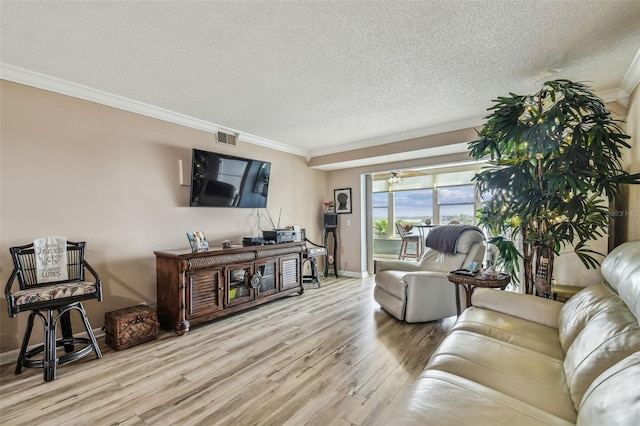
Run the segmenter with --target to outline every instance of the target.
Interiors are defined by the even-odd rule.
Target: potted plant
[[[377,219],[373,221],[373,226],[375,234],[381,236],[387,236],[389,231],[388,224],[388,220],[386,219]]]
[[[538,92],[530,95],[514,95],[498,98],[478,135],[478,139],[469,143],[470,155],[477,160],[489,157],[489,165],[475,176],[476,187],[485,201],[479,220],[480,225],[486,227],[492,236],[488,242],[498,249],[502,265],[517,282],[522,260],[525,292],[549,296],[555,256],[564,247],[573,245],[575,252],[587,268],[597,266],[596,252],[590,249],[588,243],[605,235],[609,224],[609,204],[621,193],[621,184],[640,184],[640,174],[631,175],[621,168],[622,149],[629,148],[628,137],[600,99],[585,84],[564,80],[547,81]]]

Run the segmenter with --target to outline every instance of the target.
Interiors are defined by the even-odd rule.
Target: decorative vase
[[[333,202],[325,202],[323,203],[324,207],[324,212],[327,213],[333,213],[334,211],[334,206]]]

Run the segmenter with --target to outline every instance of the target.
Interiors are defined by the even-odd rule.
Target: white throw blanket
[[[33,240],[36,261],[37,279],[37,283],[43,283],[68,280],[67,261],[67,237],[45,237],[39,238]]]

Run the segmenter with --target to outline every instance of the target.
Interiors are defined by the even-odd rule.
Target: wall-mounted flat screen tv
[[[270,162],[256,160],[201,150],[193,148],[192,161],[190,206],[199,207],[229,207],[252,208],[266,208],[271,166]]]

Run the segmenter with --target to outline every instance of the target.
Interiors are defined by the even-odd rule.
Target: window
[[[427,218],[434,224],[447,224],[453,221],[472,225],[476,223],[476,210],[481,206],[481,201],[475,199],[475,185],[471,182],[476,173],[475,169],[455,172],[430,174],[417,172],[409,173],[402,177],[401,182],[392,184],[388,183],[388,174],[381,174],[378,179],[374,176],[372,184],[372,219],[374,235],[381,236],[394,236],[395,232],[394,224],[398,221],[414,224],[424,223]]]
[[[421,189],[419,190],[408,190],[393,192],[394,202],[394,208],[395,212],[394,223],[399,220],[406,223],[415,224],[423,223],[426,219],[433,220],[433,189]]]
[[[374,258],[397,258],[400,246],[400,240],[394,224],[398,221],[414,225],[423,223],[428,219],[434,224],[447,224],[453,221],[458,221],[462,224],[476,225],[476,211],[482,206],[482,199],[475,200],[475,186],[472,180],[481,164],[465,170],[456,169],[442,170],[410,170],[398,172],[401,182],[389,183],[390,172],[371,176],[371,196],[372,250]]]
[[[440,224],[446,224],[454,221],[470,225],[475,224],[475,189],[474,185],[461,185],[459,186],[453,186],[437,188],[437,200]]]
[[[386,236],[389,235],[389,220],[388,222],[389,214],[389,192],[374,192],[372,195],[372,219],[374,235]]]
[[[399,220],[405,223],[416,224],[423,223],[426,219],[433,220],[433,189],[421,189],[419,190],[412,190],[376,192],[372,193],[372,220],[374,235],[383,236],[391,236],[395,234],[395,228],[394,224]]]

